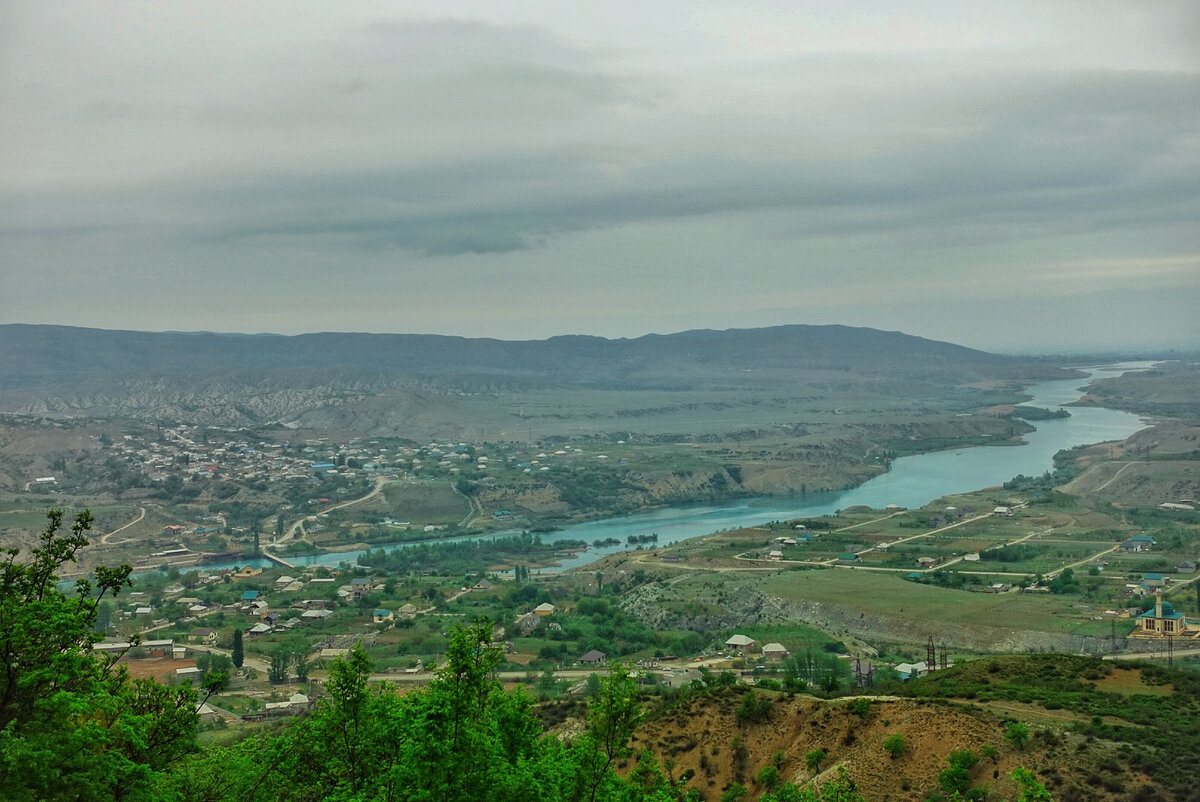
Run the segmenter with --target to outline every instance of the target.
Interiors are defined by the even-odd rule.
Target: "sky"
[[[893,330],[995,351],[1043,353],[1200,346],[1200,4],[1193,2],[878,0],[515,2],[179,2],[8,0],[0,6],[0,323],[49,323],[124,329],[297,333],[319,331],[419,332],[525,340],[569,333],[627,337],[692,329],[833,323]]]

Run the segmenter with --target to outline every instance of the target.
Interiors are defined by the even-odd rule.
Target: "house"
[[[1013,515],[1011,508],[1004,506],[998,506],[993,509],[992,515],[1000,517],[1012,517]]]
[[[546,602],[548,603],[543,603],[534,608],[534,613],[539,616],[542,617],[548,616],[554,613],[556,608],[553,604]]]
[[[774,659],[786,659],[790,654],[788,650],[781,644],[776,642],[772,642],[763,646],[762,650],[762,654],[765,658]]]
[[[1180,563],[1179,563],[1176,569],[1178,573],[1184,573],[1188,574],[1195,573],[1197,569],[1197,564],[1193,561],[1186,560]]]
[[[373,591],[373,585],[370,577],[356,577],[352,579],[350,586],[350,592],[354,599],[361,599]]]
[[[914,571],[905,575],[904,579],[918,581],[924,578],[924,574],[920,572]]]
[[[482,579],[473,586],[473,589],[479,591],[488,591],[492,589],[493,585],[487,578]]]
[[[937,560],[933,557],[921,557],[916,560],[919,567],[926,567],[931,566],[935,564]]]
[[[963,556],[963,560],[970,562],[978,562],[982,559],[978,553],[969,553]]]
[[[399,608],[398,613],[403,619],[411,619],[415,617],[417,613],[417,607],[411,603],[407,603]]]
[[[579,662],[582,664],[598,665],[604,663],[607,657],[605,653],[594,649],[589,651],[580,657]]]
[[[838,562],[845,563],[853,563],[859,560],[858,554],[852,552],[846,552],[838,555]]]
[[[384,623],[392,621],[394,617],[392,611],[385,609],[375,609],[373,612],[373,622],[377,624]]]
[[[260,592],[256,590],[245,590],[241,596],[241,600],[244,604],[256,601],[260,597]]]
[[[1135,535],[1121,544],[1121,549],[1125,551],[1131,551],[1138,552],[1150,550],[1155,541],[1151,536],[1142,534],[1143,535]]]
[[[261,600],[257,600],[242,606],[243,611],[249,615],[258,616],[266,615],[269,611],[269,606],[267,602]]]
[[[327,618],[333,614],[334,611],[322,609],[311,609],[303,612],[300,617],[302,621],[321,621]]]
[[[263,571],[263,569],[250,566],[246,566],[239,569],[232,574],[234,580],[240,580],[249,578],[260,575]]]
[[[247,630],[247,636],[252,636],[270,633],[274,629],[271,625],[264,623],[259,623]]]
[[[753,652],[757,641],[742,634],[735,634],[728,639],[724,644],[728,649],[744,653]]]
[[[783,552],[779,550],[770,550],[767,555],[769,560],[778,561],[782,560],[783,556]]]
[[[174,645],[173,639],[155,639],[153,640],[145,640],[140,643],[138,647],[138,651],[142,656],[157,657],[164,657],[173,651]]]
[[[198,628],[190,632],[189,636],[193,641],[211,644],[216,642],[218,638],[218,633],[214,630],[210,628]]]
[[[1200,635],[1200,627],[1191,626],[1183,614],[1175,610],[1171,603],[1163,601],[1160,592],[1156,597],[1154,607],[1140,614],[1137,618],[1137,627],[1130,637],[1177,637],[1184,636],[1195,637]]]
[[[929,669],[928,665],[923,661],[915,663],[903,663],[899,664],[894,667],[900,680],[905,681],[912,679],[918,678],[928,673]]]
[[[1143,573],[1141,585],[1147,590],[1152,592],[1160,589],[1165,585],[1167,581],[1163,574],[1159,573]]]

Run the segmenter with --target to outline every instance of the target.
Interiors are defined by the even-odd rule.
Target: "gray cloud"
[[[178,17],[129,21],[129,29],[93,19],[113,40],[83,38],[84,25],[21,9],[0,97],[15,113],[0,119],[0,264],[6,284],[0,319],[34,321],[67,285],[98,299],[136,297],[145,307],[122,306],[121,326],[148,327],[306,330],[313,309],[338,316],[320,327],[544,336],[573,323],[604,334],[634,334],[657,327],[671,304],[689,309],[669,318],[717,327],[805,319],[833,310],[846,322],[871,324],[891,297],[932,308],[996,308],[984,347],[1003,341],[1005,317],[1035,323],[1035,316],[995,302],[998,292],[1027,302],[1033,287],[1065,297],[1082,280],[1116,305],[1131,289],[1196,296],[1200,206],[1200,83],[1184,30],[1171,33],[1161,16],[1190,14],[1184,4],[1138,14],[1115,5],[1113,22],[1057,8],[1023,26],[956,19],[959,6],[929,4],[928,18],[848,28],[816,4],[801,25],[782,13],[723,8],[671,32],[665,17],[641,28],[547,19],[521,8],[505,24],[463,6],[457,18],[385,16],[357,10],[319,26],[299,19],[269,30],[258,18],[235,30],[238,9],[194,32]],[[967,341],[984,318],[962,315],[956,333],[923,313],[891,327]],[[1193,324],[1171,318],[1156,322],[1164,338],[1200,337]],[[1161,48],[1140,48],[1126,32],[1161,31]],[[115,312],[87,308],[76,321],[112,326]],[[440,309],[440,292],[465,312],[452,327]],[[419,304],[401,321],[384,311],[415,298]],[[355,281],[319,284],[333,272]],[[1066,20],[1080,29],[1060,37]]]

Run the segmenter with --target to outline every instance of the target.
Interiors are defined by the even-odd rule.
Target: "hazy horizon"
[[[512,3],[501,9],[455,0],[334,7],[314,2],[130,6],[109,0],[80,7],[17,1],[0,10],[0,281],[0,322],[143,330],[303,333],[319,331],[407,332],[523,340],[575,334],[620,338],[679,331],[801,324],[871,327],[1003,353],[1131,352],[1200,347],[1200,9],[1191,2],[1018,2],[1000,7],[935,0],[896,7],[863,2],[607,5]]]

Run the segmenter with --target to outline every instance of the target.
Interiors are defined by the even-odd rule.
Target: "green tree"
[[[816,749],[806,753],[806,767],[809,772],[815,772],[828,756],[824,749]]]
[[[733,782],[730,786],[721,796],[721,802],[738,802],[743,799],[748,795],[748,791],[745,786],[737,782]]]
[[[240,669],[244,663],[244,655],[243,634],[241,628],[234,628],[231,652],[232,665]]]
[[[285,682],[288,678],[289,674],[288,672],[289,666],[292,661],[292,655],[287,649],[282,647],[277,649],[270,655],[270,663],[268,669],[268,680],[273,683],[278,683]]]
[[[1017,785],[1018,789],[1017,802],[1053,802],[1052,796],[1041,782],[1037,780],[1035,776],[1030,770],[1023,767],[1018,767],[1012,771],[1010,775]]]
[[[940,772],[938,776],[938,783],[942,790],[949,794],[959,793],[964,795],[970,788],[970,774],[978,760],[978,756],[970,750],[953,750],[947,758],[948,767]]]
[[[780,781],[778,769],[773,765],[769,765],[760,770],[756,778],[759,783],[765,786],[769,789],[773,789],[777,787]]]
[[[17,550],[8,550],[0,567],[0,697],[0,798],[17,802],[28,800],[148,798],[158,789],[163,771],[175,760],[196,748],[196,709],[202,697],[190,683],[170,689],[150,680],[130,680],[124,668],[114,665],[119,654],[98,657],[90,648],[101,636],[94,630],[102,600],[132,584],[130,566],[96,569],[94,579],[77,579],[72,595],[60,590],[56,572],[86,546],[93,518],[87,510],[76,515],[69,534],[63,533],[63,512],[53,509],[48,515],[49,522],[25,563]],[[218,690],[225,678],[213,671],[206,692]]]
[[[307,681],[311,668],[311,664],[307,659],[307,655],[305,651],[301,650],[293,653],[293,667],[296,677],[302,681]]]
[[[1005,726],[1005,738],[1019,750],[1023,750],[1030,737],[1030,731],[1027,725],[1018,721],[1010,721]]]
[[[898,733],[894,733],[883,740],[883,749],[893,760],[898,758],[905,752],[906,744],[904,737]]]

